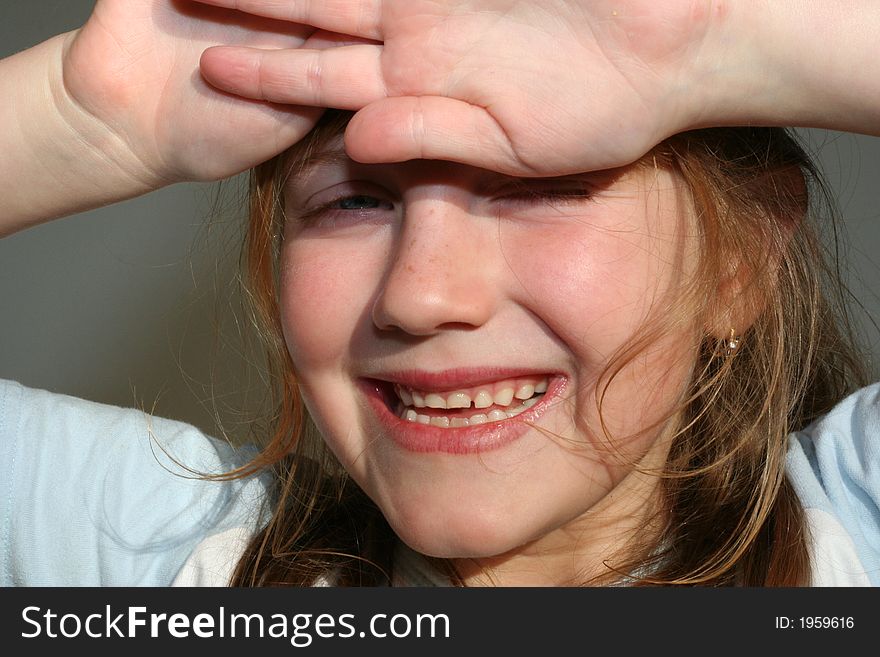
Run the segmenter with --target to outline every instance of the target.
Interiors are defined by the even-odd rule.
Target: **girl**
[[[10,500],[22,506],[46,497],[31,484],[74,468],[38,464],[33,441],[70,422],[62,436],[99,453],[107,447],[96,431],[117,435],[103,475],[70,444],[56,452],[90,473],[87,482],[73,476],[62,509],[72,515],[85,580],[93,582],[259,584],[633,584],[780,585],[877,583],[876,447],[868,440],[878,415],[875,387],[845,397],[863,383],[834,295],[824,291],[822,259],[807,216],[817,181],[806,156],[786,132],[771,128],[695,128],[748,122],[805,124],[877,132],[876,82],[849,72],[868,49],[838,16],[841,61],[801,64],[783,7],[763,12],[756,41],[752,13],[720,3],[558,2],[464,8],[458,3],[339,3],[324,15],[317,3],[250,3],[210,1],[273,19],[288,17],[335,33],[297,27],[281,37],[276,24],[181,3],[101,3],[85,28],[4,62],[4,75],[32,84],[48,64],[47,96],[6,110],[23,129],[2,138],[24,158],[4,179],[11,197],[7,232],[75,209],[137,194],[172,180],[225,176],[297,144],[254,170],[247,254],[255,316],[263,326],[278,402],[266,449],[245,463],[194,431],[158,421],[153,429],[163,450],[208,478],[174,483],[139,439],[134,416],[7,385]],[[51,523],[40,505],[33,518],[9,523],[7,575],[13,582],[48,581],[56,565],[50,550],[33,558],[33,539]],[[172,71],[211,44],[230,40],[270,50],[217,48],[203,53],[202,72],[225,96]],[[168,39],[162,77],[129,65],[139,48]],[[181,125],[161,120],[182,101],[233,120]],[[69,183],[37,196],[29,175],[62,170]],[[308,111],[241,99],[361,110],[354,114]],[[120,35],[135,13],[157,32]],[[94,543],[114,556],[89,566],[83,547]],[[116,60],[105,55],[110,44],[127,44]],[[516,51],[525,42],[534,54],[534,66]],[[119,476],[120,465],[138,473],[138,480]],[[134,108],[133,89],[150,101]],[[241,140],[239,123],[254,132]]]

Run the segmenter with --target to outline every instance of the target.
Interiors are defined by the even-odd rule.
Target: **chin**
[[[399,538],[411,548],[427,556],[439,558],[481,558],[492,557],[509,552],[539,537],[541,533],[533,528],[521,526],[506,515],[499,516],[486,513],[462,513],[462,508],[455,508],[446,513],[436,509],[389,519],[389,523]]]

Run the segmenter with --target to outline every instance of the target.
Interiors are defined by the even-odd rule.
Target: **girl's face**
[[[687,203],[681,182],[665,171],[643,166],[562,178],[524,180],[449,162],[417,161],[387,165],[361,165],[346,158],[340,138],[314,153],[302,174],[290,177],[285,189],[286,223],[281,276],[281,303],[285,336],[306,404],[331,449],[360,486],[376,502],[397,534],[410,546],[428,555],[458,558],[503,569],[547,579],[554,554],[561,568],[583,573],[573,554],[597,562],[657,509],[656,480],[643,470],[662,466],[668,448],[669,418],[689,381],[700,327],[668,329],[629,358],[625,351],[647,323],[667,315],[695,263],[695,239],[688,234]],[[615,356],[624,364],[605,390],[603,375]],[[527,563],[540,554],[541,573]]]

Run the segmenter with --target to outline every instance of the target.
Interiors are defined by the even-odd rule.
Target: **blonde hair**
[[[681,317],[666,319],[671,322],[718,317],[718,290],[737,282],[735,294],[725,303],[749,306],[756,314],[733,355],[726,345],[726,335],[707,333],[700,346],[691,387],[674,415],[680,418],[662,479],[667,521],[658,539],[630,545],[617,561],[607,563],[610,576],[581,583],[600,584],[616,580],[645,585],[705,585],[792,586],[809,584],[808,538],[802,508],[785,474],[786,436],[830,410],[837,401],[865,381],[848,324],[844,289],[834,269],[828,267],[808,209],[829,196],[809,158],[790,133],[778,128],[717,128],[683,133],[664,141],[641,160],[680,175],[692,200],[701,251],[698,271],[682,294]],[[273,409],[264,449],[241,475],[269,467],[274,473],[271,522],[251,541],[234,574],[233,585],[309,585],[324,575],[340,585],[376,585],[390,580],[394,535],[379,510],[346,474],[310,423],[298,393],[294,372],[282,335],[278,303],[278,266],[284,211],[280,186],[319,144],[342,133],[350,115],[329,110],[311,135],[284,157],[276,158],[252,171],[249,227],[244,260],[248,299],[267,357]],[[629,349],[608,365],[598,397],[639,350],[665,330],[657,323],[647,326]],[[451,564],[435,559],[435,565],[457,580]]]

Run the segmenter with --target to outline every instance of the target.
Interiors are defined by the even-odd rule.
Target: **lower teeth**
[[[468,418],[458,417],[451,418],[447,416],[430,416],[422,414],[411,408],[404,407],[398,414],[401,419],[416,423],[446,428],[458,428],[477,425],[505,420],[516,416],[533,406],[539,401],[543,394],[538,394],[522,402],[520,406],[509,411],[503,411],[499,409],[494,409],[487,414],[483,413],[476,414]]]

